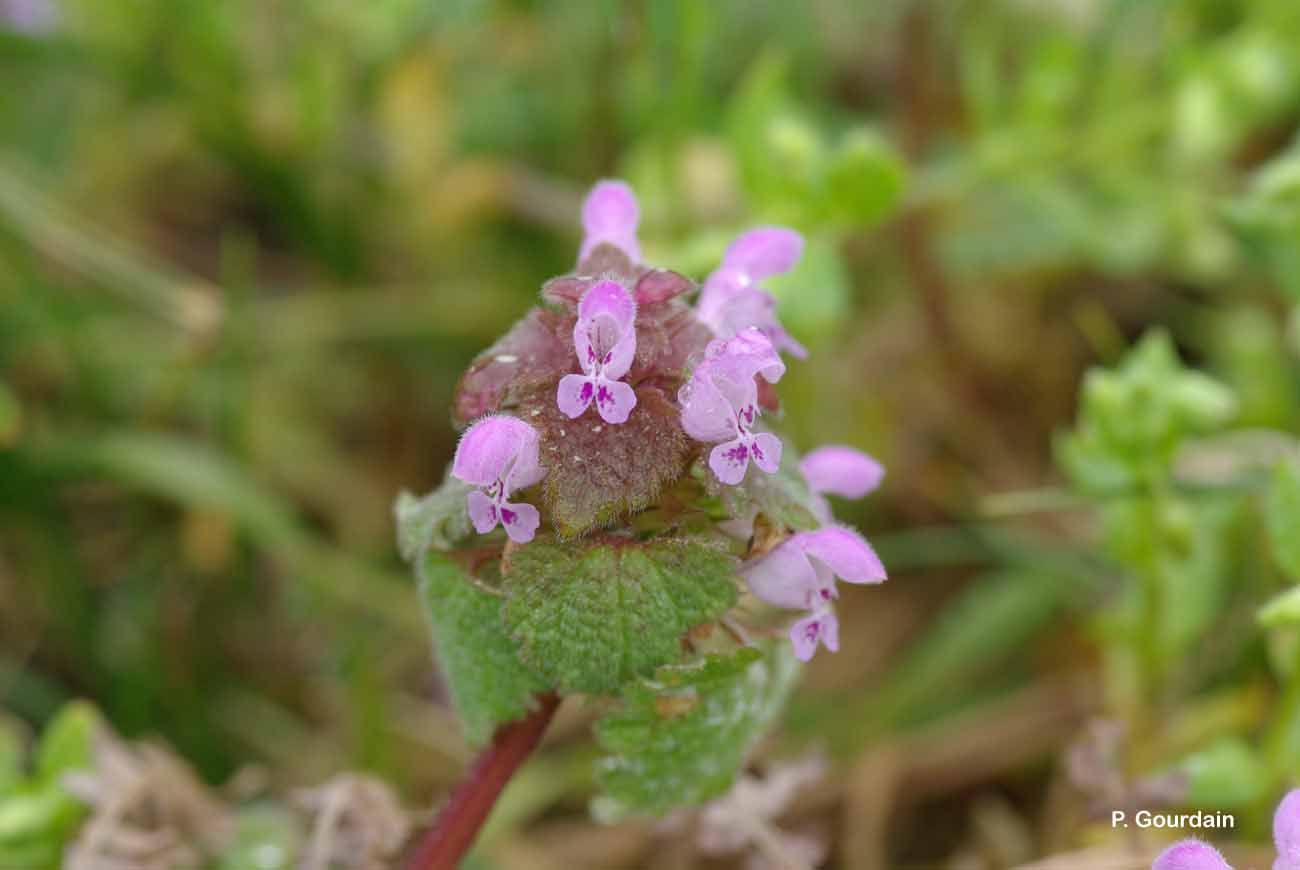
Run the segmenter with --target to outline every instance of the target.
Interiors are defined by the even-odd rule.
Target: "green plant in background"
[[[1100,501],[1100,535],[1107,553],[1124,570],[1125,580],[1102,620],[1103,648],[1111,657],[1106,667],[1112,702],[1124,715],[1139,722],[1161,703],[1172,669],[1185,662],[1223,608],[1230,567],[1230,532],[1237,506],[1235,497],[1181,491],[1173,469],[1177,453],[1190,439],[1215,433],[1231,422],[1236,406],[1230,390],[1205,374],[1183,367],[1167,334],[1159,332],[1146,335],[1114,370],[1093,369],[1084,380],[1076,429],[1058,440],[1058,455],[1063,468],[1078,490]]]
[[[87,704],[76,702],[64,708],[47,726],[30,759],[26,759],[21,734],[10,720],[0,720],[0,866],[6,870],[42,870],[62,867],[65,849],[88,811],[67,785],[68,776],[87,773],[93,765],[94,740],[100,717]]]
[[[1224,685],[1225,677],[1248,665],[1240,647],[1252,640],[1248,625],[1226,621],[1236,601],[1249,601],[1272,576],[1296,579],[1295,529],[1300,528],[1300,487],[1294,434],[1248,429],[1224,435],[1239,410],[1232,392],[1220,382],[1181,363],[1166,333],[1147,334],[1114,370],[1092,370],[1084,381],[1077,428],[1058,439],[1058,459],[1077,490],[1095,504],[1101,544],[1122,574],[1097,622],[1110,710],[1128,725],[1134,746],[1128,767],[1139,772],[1173,771],[1185,778],[1180,804],[1256,812],[1261,819],[1270,800],[1297,776],[1297,699],[1294,628],[1299,610],[1294,589],[1282,593],[1259,611],[1259,624],[1269,631],[1272,669],[1281,691],[1275,705],[1261,718],[1244,695]]]

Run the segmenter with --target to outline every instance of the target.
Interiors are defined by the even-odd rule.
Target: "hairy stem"
[[[497,729],[490,745],[481,752],[428,829],[420,835],[407,864],[407,870],[453,870],[469,850],[500,794],[514,773],[535,749],[559,706],[560,700],[556,694],[550,693],[537,697],[538,707],[526,717]]]

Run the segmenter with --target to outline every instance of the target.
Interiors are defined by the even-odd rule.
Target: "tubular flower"
[[[633,263],[641,262],[641,253],[636,233],[640,215],[636,196],[626,182],[611,180],[597,182],[584,201],[582,209],[582,220],[584,235],[579,252],[578,262],[582,263],[597,246],[603,243],[610,244],[624,252]]]
[[[540,521],[538,509],[528,503],[512,503],[508,500],[511,493],[535,484],[545,476],[545,470],[539,465],[539,436],[533,428],[519,419],[501,414],[480,419],[464,435],[458,445],[450,474],[465,482],[483,488],[469,492],[467,499],[469,516],[477,532],[484,535],[501,523],[510,539],[518,543],[526,543],[533,538]]]
[[[1206,842],[1194,839],[1186,839],[1172,845],[1163,851],[1155,860],[1151,870],[1233,870],[1218,850]]]
[[[750,328],[726,340],[713,340],[706,348],[704,358],[677,396],[682,409],[681,423],[687,434],[700,442],[722,442],[710,452],[709,465],[721,483],[734,485],[743,480],[751,459],[764,472],[773,473],[778,469],[782,450],[781,440],[769,433],[751,431],[759,415],[756,375],[774,384],[784,374],[785,366],[769,340],[758,329]]]
[[[728,338],[749,327],[759,328],[778,351],[787,351],[799,359],[807,358],[807,350],[787,333],[776,318],[776,299],[757,283],[767,278],[790,271],[801,256],[804,244],[802,236],[793,230],[777,227],[763,227],[744,233],[732,242],[725,253],[721,265],[705,281],[697,308],[697,315],[718,337]]]
[[[1273,827],[1275,845],[1278,855],[1273,866],[1274,870],[1300,870],[1300,788],[1289,792],[1279,804],[1275,812]]]
[[[567,374],[558,382],[557,407],[570,418],[577,418],[594,402],[602,419],[611,424],[624,424],[637,402],[636,394],[629,385],[619,380],[629,369],[636,353],[635,304],[625,289],[616,282],[606,280],[597,283],[583,295],[578,307],[578,318],[573,331],[574,347],[584,374]]]
[[[833,652],[838,649],[838,621],[831,607],[838,594],[836,578],[854,584],[878,583],[886,579],[885,569],[870,545],[856,531],[840,526],[829,526],[816,531],[797,534],[745,569],[744,575],[750,589],[756,597],[776,606],[789,609],[804,609],[810,612],[792,627],[790,637],[797,657],[805,662],[811,658],[820,642]]]
[[[880,463],[866,454],[851,447],[838,445],[828,445],[816,449],[807,454],[800,463],[800,469],[814,497],[820,518],[824,523],[831,520],[831,507],[823,495],[829,494],[851,499],[860,499],[877,488],[884,476],[884,470]]]

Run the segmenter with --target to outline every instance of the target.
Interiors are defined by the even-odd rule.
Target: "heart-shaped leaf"
[[[521,657],[550,682],[569,692],[610,693],[634,678],[651,675],[657,667],[678,660],[682,654],[681,638],[690,628],[712,620],[732,606],[737,597],[734,575],[738,564],[733,556],[702,542],[675,538],[641,542],[626,538],[606,538],[581,544],[539,539],[511,554],[502,587],[506,597],[503,615],[508,630],[521,646]]]

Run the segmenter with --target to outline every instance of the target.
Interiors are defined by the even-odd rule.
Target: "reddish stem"
[[[535,749],[559,706],[560,698],[552,693],[537,696],[538,707],[526,717],[497,729],[490,745],[482,751],[441,810],[430,828],[420,836],[407,864],[407,870],[454,870],[469,850],[500,794],[514,773]]]

